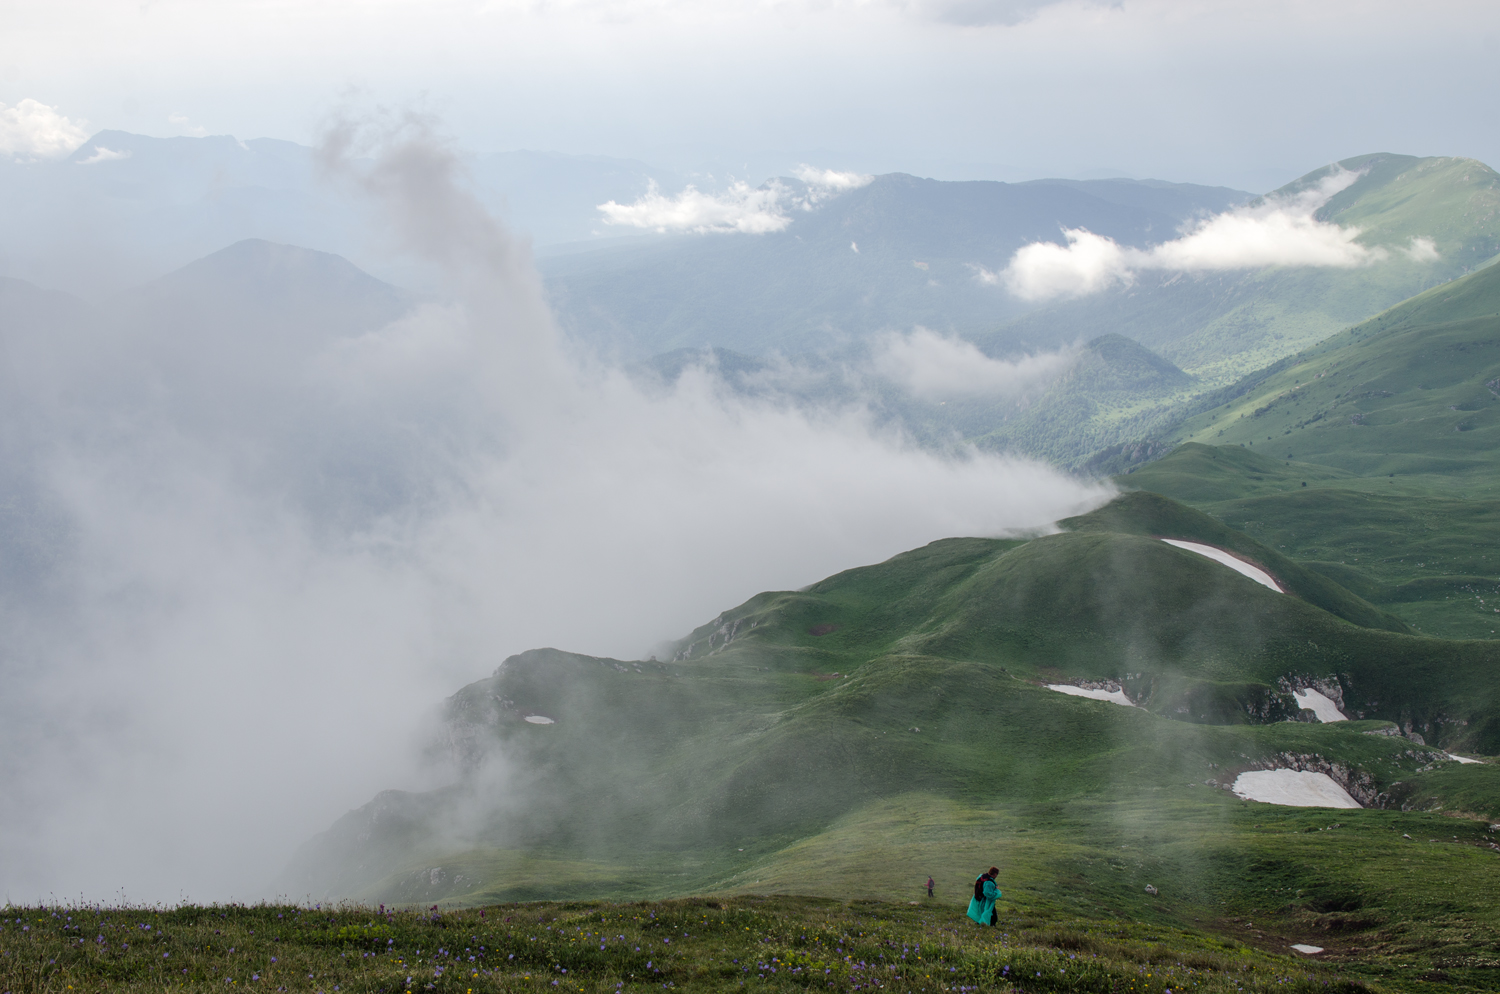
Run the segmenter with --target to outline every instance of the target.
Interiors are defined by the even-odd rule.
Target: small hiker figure
[[[929,876],[926,883],[927,892],[929,897],[934,896],[934,886],[935,886],[933,878]]]
[[[994,926],[998,920],[996,902],[1002,895],[995,881],[998,876],[998,867],[991,867],[987,872],[976,878],[973,897],[968,910],[968,916],[978,924]]]

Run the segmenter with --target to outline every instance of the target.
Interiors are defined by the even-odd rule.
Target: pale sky
[[[823,167],[879,172],[901,170],[945,178],[1022,178],[1103,172],[1266,189],[1328,161],[1370,151],[1463,155],[1500,163],[1496,51],[1500,49],[1500,4],[1462,0],[1416,4],[1383,0],[1131,0],[1112,4],[1026,0],[550,0],[9,0],[0,7],[0,103],[39,100],[88,130],[115,128],[156,135],[213,133],[310,141],[340,105],[422,107],[440,115],[461,146],[478,153],[517,148],[635,157],[667,168],[732,170],[753,181],[810,160]]]

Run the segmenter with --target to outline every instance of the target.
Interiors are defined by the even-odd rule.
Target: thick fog
[[[389,131],[343,123],[327,132],[320,152],[329,175],[369,206],[372,224],[429,270],[443,294],[419,298],[386,288],[327,256],[255,242],[95,307],[13,283],[4,285],[0,604],[9,635],[0,650],[0,897],[169,901],[260,897],[295,846],[382,788],[435,786],[450,772],[422,761],[441,699],[517,651],[547,644],[587,653],[638,657],[763,589],[793,588],[944,536],[1036,530],[1105,499],[1107,490],[1034,463],[964,450],[943,455],[919,448],[856,404],[792,407],[725,391],[711,370],[691,369],[669,387],[643,387],[563,340],[551,319],[528,255],[468,194],[455,151],[416,119]],[[916,389],[945,389],[944,359],[973,360],[951,343],[916,335],[902,340]],[[997,384],[1034,380],[1039,360],[1011,371],[987,358],[978,376]]]

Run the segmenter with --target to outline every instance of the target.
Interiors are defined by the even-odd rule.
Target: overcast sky
[[[901,170],[945,178],[1022,178],[1107,172],[1264,190],[1327,161],[1373,150],[1471,156],[1500,163],[1495,51],[1500,50],[1500,4],[1468,0],[1415,3],[1383,0],[1130,0],[1114,4],[1017,0],[198,0],[5,0],[0,17],[0,102],[38,99],[89,129],[116,128],[155,135],[216,133],[312,141],[321,122],[341,103],[421,105],[441,115],[463,146],[478,152],[525,148],[633,157],[666,167],[734,169],[755,180],[803,162],[870,172]]]

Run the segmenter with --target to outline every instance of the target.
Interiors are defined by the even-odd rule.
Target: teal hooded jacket
[[[989,925],[992,912],[998,899],[1002,896],[1001,892],[994,881],[981,875],[981,878],[976,878],[976,883],[982,878],[984,879],[983,890],[984,899],[971,898],[967,916],[982,925]]]

